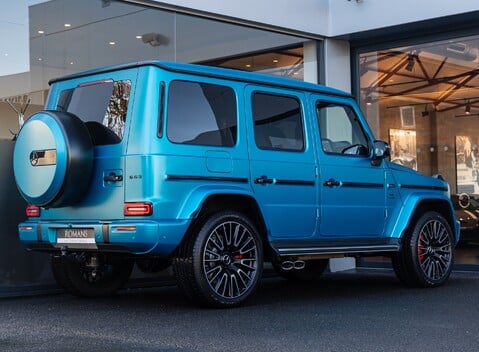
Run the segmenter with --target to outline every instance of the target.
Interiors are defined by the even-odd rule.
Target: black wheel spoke
[[[214,236],[211,236],[211,244],[217,248],[219,250],[224,250],[225,246],[224,245],[223,238],[217,234],[215,232]]]
[[[214,267],[207,271],[206,274],[210,282],[214,282],[218,276],[219,275],[222,273],[221,267],[217,266],[214,266]]]
[[[206,249],[206,251],[207,257],[205,257],[205,261],[208,262],[216,262],[221,261],[221,256],[216,252],[210,249]]]

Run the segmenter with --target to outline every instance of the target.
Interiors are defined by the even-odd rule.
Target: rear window
[[[169,86],[167,131],[168,139],[174,143],[200,145],[231,147],[236,144],[237,136],[237,128],[236,97],[233,89],[224,86],[202,83],[182,81],[173,81]]]
[[[59,99],[57,106],[57,110],[71,113],[79,117],[85,124],[89,130],[94,144],[98,145],[119,143],[123,138],[131,86],[131,81],[127,80],[116,81],[110,80],[105,81],[95,82],[81,85],[73,89],[66,90],[61,93]]]

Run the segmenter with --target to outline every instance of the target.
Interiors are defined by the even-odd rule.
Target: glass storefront
[[[453,201],[456,207],[456,213],[461,222],[462,239],[456,253],[456,264],[479,264],[479,75],[479,35],[453,39],[359,53],[360,104],[377,137],[390,143],[391,147],[391,160],[429,175],[440,174],[449,182]]]
[[[15,136],[23,119],[42,109],[48,93],[48,81],[53,78],[97,67],[144,60],[163,60],[183,62],[193,62],[304,79],[304,63],[303,46],[307,39],[259,29],[133,4],[127,1],[75,0],[27,0],[23,1],[11,1],[8,6],[3,6],[0,16],[0,157],[3,165],[11,165],[11,155]],[[48,263],[48,256],[26,252],[19,242],[16,226],[23,218],[25,204],[17,192],[10,167],[2,167],[0,174],[0,218],[3,230],[0,239],[4,244],[0,252],[0,290],[49,282],[53,283]]]
[[[304,80],[304,49],[302,44],[298,46],[289,46],[285,48],[279,48],[258,53],[241,55],[231,58],[207,61],[207,64],[215,66],[238,69],[248,71],[252,71],[292,78],[300,80]]]
[[[18,120],[23,111],[28,115],[42,107],[48,92],[48,81],[52,78],[96,67],[150,59],[184,62],[195,62],[251,71],[257,71],[299,79],[303,79],[303,44],[306,39],[268,31],[133,4],[124,1],[74,0],[55,0],[47,1],[31,0],[15,4],[9,11],[21,14],[16,21],[17,26],[11,26],[5,21],[1,29],[4,52],[0,55],[0,113],[4,121],[0,130],[0,138],[10,139],[18,129]]]

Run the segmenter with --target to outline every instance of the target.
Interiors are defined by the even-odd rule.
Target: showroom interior
[[[96,67],[150,59],[197,63],[276,75],[299,80],[327,83],[322,73],[325,62],[323,39],[318,35],[243,24],[221,18],[171,10],[149,1],[147,5],[126,1],[84,0],[18,1],[10,11],[28,19],[24,28],[13,22],[0,21],[0,33],[9,38],[0,56],[0,156],[4,165],[11,165],[11,151],[22,120],[42,108],[48,94],[48,82],[53,78]],[[406,36],[398,34],[399,30],[389,37],[377,32],[367,36],[343,36],[337,39],[350,45],[350,56],[352,90],[377,138],[389,142],[391,146],[391,160],[428,175],[441,174],[449,182],[457,216],[466,235],[457,248],[456,265],[458,269],[479,270],[479,27],[462,30],[441,30],[426,36],[419,31]],[[0,237],[6,244],[0,250],[0,289],[14,291],[40,283],[53,282],[46,256],[25,251],[18,242],[15,224],[22,219],[24,204],[17,193],[10,166],[1,170],[0,181],[2,220],[5,225]],[[372,258],[363,263],[384,265],[384,258]]]

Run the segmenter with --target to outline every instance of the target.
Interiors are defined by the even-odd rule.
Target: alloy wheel
[[[453,254],[452,256],[453,247],[447,229],[443,223],[437,220],[430,220],[424,224],[420,232],[418,243],[418,255],[421,268],[424,274],[431,280],[440,280],[443,276],[448,274],[452,262]]]
[[[258,273],[258,248],[254,237],[250,230],[240,222],[232,221],[228,221],[222,223],[215,228],[210,233],[206,240],[203,252],[203,271],[209,285],[213,291],[221,297],[230,299],[240,297],[254,285],[256,276]]]

